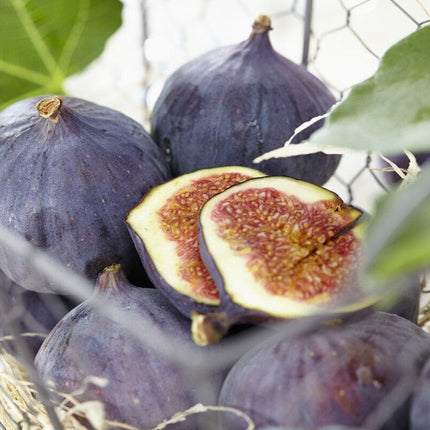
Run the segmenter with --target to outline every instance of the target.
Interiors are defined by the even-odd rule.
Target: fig
[[[177,344],[187,348],[190,354],[203,350],[193,343],[190,334],[189,320],[172,307],[159,291],[153,288],[142,288],[130,284],[119,265],[113,265],[104,269],[99,276],[92,296],[77,306],[62,318],[43,343],[35,358],[35,365],[42,378],[53,387],[54,392],[70,394],[79,402],[97,400],[103,403],[107,420],[116,421],[142,430],[151,429],[176,413],[186,410],[198,402],[215,402],[206,392],[201,398],[201,387],[211,384],[221,386],[221,380],[218,373],[205,370],[204,363],[198,368],[189,369],[178,360],[179,352],[173,356],[160,349],[160,341],[155,330],[160,330],[172,340],[172,348]],[[190,430],[195,428],[189,419],[168,428]],[[97,377],[107,381],[107,385],[103,386],[92,383],[84,384],[88,377]],[[115,313],[100,313],[100,306],[114,306]],[[141,335],[136,335],[127,324],[132,324]]]
[[[426,363],[420,374],[417,385],[414,391],[411,405],[410,420],[410,430],[428,430],[430,419],[430,405],[429,401],[430,397],[430,358]]]
[[[202,207],[199,218],[200,255],[220,294],[220,304],[215,313],[200,315],[195,311],[193,329],[195,338],[201,343],[217,341],[210,336],[222,336],[223,326],[226,331],[233,323],[240,321],[257,321],[268,316],[280,318],[294,318],[331,310],[339,313],[369,305],[357,282],[357,272],[359,265],[363,224],[352,226],[360,218],[361,212],[353,206],[345,204],[337,194],[317,185],[282,176],[266,176],[251,179],[231,187],[209,199]]]
[[[129,230],[146,272],[153,284],[157,288],[186,316],[191,316],[191,311],[207,312],[219,304],[219,293],[200,257],[199,249],[197,220],[202,205],[213,195],[236,183],[255,177],[263,175],[259,170],[239,166],[224,166],[216,168],[203,169],[176,177],[151,189],[129,213],[126,220]]]
[[[296,335],[276,336],[248,351],[235,363],[224,381],[219,398],[219,405],[237,408],[248,415],[258,428],[266,426],[285,426],[311,428],[333,424],[383,430],[408,430],[408,426],[411,395],[417,378],[430,353],[430,335],[408,320],[393,314],[382,312],[374,312],[342,323],[310,328],[308,332]],[[245,429],[231,414],[222,414],[222,427],[231,430]]]
[[[60,319],[77,304],[69,296],[64,296],[48,293],[39,293],[22,288],[6,277],[5,273],[0,272],[0,299],[2,303],[2,308],[0,314],[0,337],[13,337],[7,341],[2,341],[1,345],[6,348],[10,353],[19,354],[17,347],[17,342],[23,341],[27,348],[30,354],[34,357],[38,350],[44,339]],[[20,339],[14,339],[15,334],[19,334]]]
[[[241,43],[216,48],[186,63],[168,77],[155,103],[151,117],[151,133],[155,141],[163,148],[171,159],[172,173],[176,176],[200,169],[235,164],[256,168],[269,175],[284,175],[323,185],[332,175],[340,162],[340,156],[320,153],[294,157],[275,158],[255,164],[253,159],[269,151],[282,147],[300,125],[327,112],[336,101],[324,83],[302,66],[295,63],[276,52],[272,46],[269,36],[271,22],[269,16],[261,15],[255,20],[249,38]],[[300,143],[323,123],[318,121],[295,137],[292,143]]]
[[[48,96],[21,100],[0,112],[0,224],[14,233],[19,234],[47,254],[83,276],[95,281],[98,272],[106,266],[119,261],[128,275],[141,267],[140,261],[123,221],[129,208],[138,202],[143,194],[152,187],[170,179],[170,170],[163,153],[140,124],[122,113],[88,101],[72,97]],[[0,250],[0,269],[15,282],[25,288],[39,292],[69,293],[50,283],[33,269],[31,263],[2,246]]]

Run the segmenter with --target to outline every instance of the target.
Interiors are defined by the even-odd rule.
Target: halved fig
[[[129,212],[126,222],[145,269],[154,286],[160,289],[184,315],[190,316],[192,311],[207,312],[219,304],[219,293],[200,257],[197,220],[201,207],[209,198],[233,185],[264,174],[255,169],[237,166],[226,166],[216,168],[204,169],[183,175],[155,187],[143,197],[140,203]]]
[[[350,205],[345,204],[337,194],[313,184],[286,177],[267,176],[249,180],[231,187],[208,200],[202,207],[199,218],[200,248],[201,257],[219,292],[221,302],[216,313],[203,315],[193,313],[193,330],[198,343],[210,343],[235,321],[251,321],[268,315],[279,318],[292,318],[314,314],[323,311],[345,312],[368,306],[367,300],[361,297],[357,282],[363,224],[353,225],[361,215],[361,211]]]

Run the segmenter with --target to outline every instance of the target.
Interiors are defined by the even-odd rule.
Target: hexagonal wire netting
[[[423,0],[316,0],[181,0],[124,0],[124,25],[109,42],[103,55],[83,73],[70,79],[66,87],[70,94],[86,98],[122,111],[146,125],[153,105],[167,76],[183,63],[214,47],[246,40],[253,20],[261,13],[270,15],[274,29],[271,33],[272,44],[277,51],[296,62],[304,64],[331,89],[338,99],[344,97],[352,86],[370,76],[376,71],[381,57],[392,44],[430,22],[430,5]],[[0,427],[9,430],[24,428],[76,429],[83,428],[78,422],[65,418],[64,413],[57,416],[56,410],[46,398],[48,394],[33,368],[30,358],[18,339],[16,343],[16,361],[4,351],[0,358]],[[336,175],[324,186],[335,191],[345,200],[371,212],[375,198],[385,191],[383,174],[377,170],[381,165],[376,154],[364,153],[360,155],[344,156]],[[44,256],[17,240],[12,247],[15,252],[23,254],[44,274],[71,288],[86,290],[88,284],[44,258]],[[206,363],[209,368],[232,362],[260,338],[256,335],[229,344]],[[185,351],[176,351],[176,359],[192,373],[197,373],[196,367],[200,357],[190,357]],[[154,346],[172,352],[168,347],[169,339],[159,334]],[[292,335],[309,329],[309,323],[293,327]],[[216,428],[209,413],[204,429]],[[93,412],[95,426],[101,416],[97,406]],[[86,405],[80,412],[89,411],[95,405]],[[202,391],[214,389],[207,384],[202,384]],[[160,424],[156,429],[169,428],[166,424]],[[137,337],[143,329],[132,332]],[[38,392],[37,400],[33,397],[34,389]],[[7,315],[7,309],[3,306],[2,312]],[[248,420],[248,429],[254,428]],[[135,428],[120,425],[118,428]],[[2,232],[1,242],[6,240]]]

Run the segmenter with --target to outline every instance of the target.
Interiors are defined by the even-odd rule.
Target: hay
[[[49,417],[43,404],[35,398],[35,393],[33,384],[29,381],[25,369],[18,359],[10,354],[2,347],[0,347],[0,423],[2,427],[8,430],[18,429],[27,430],[54,430]],[[65,409],[58,412],[61,424],[65,430],[86,430],[86,427],[82,426],[77,419]]]

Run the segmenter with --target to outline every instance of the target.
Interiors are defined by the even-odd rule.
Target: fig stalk
[[[50,119],[52,122],[57,123],[59,118],[60,113],[63,102],[63,98],[59,96],[52,96],[50,97],[46,97],[39,101],[36,105],[36,109],[40,116],[44,118]]]
[[[192,337],[195,343],[200,346],[206,346],[220,341],[225,336],[232,325],[232,323],[225,314],[213,312],[212,313],[202,314],[193,311],[191,314],[191,329]]]
[[[252,26],[252,33],[255,34],[267,33],[273,29],[271,25],[271,19],[266,15],[260,15],[254,22]]]

